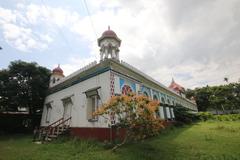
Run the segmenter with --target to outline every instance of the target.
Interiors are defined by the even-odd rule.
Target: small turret
[[[111,27],[108,27],[108,31],[107,29],[98,40],[98,45],[100,48],[100,61],[103,61],[104,59],[108,59],[110,55],[111,60],[112,59],[114,59],[119,61],[119,48],[121,44],[121,40],[117,37],[116,33],[109,28]]]
[[[65,77],[63,73],[63,71],[60,67],[60,65],[57,66],[59,67],[57,67],[52,70],[52,74],[51,74],[49,87],[50,87],[54,86],[56,82]]]

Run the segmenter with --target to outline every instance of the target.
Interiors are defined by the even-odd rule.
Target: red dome
[[[116,33],[112,30],[111,30],[109,26],[108,25],[108,30],[107,30],[103,32],[101,37],[99,38],[98,39],[98,44],[100,47],[100,42],[105,38],[112,38],[116,39],[119,43],[121,46],[121,41],[118,37]]]
[[[116,33],[114,31],[110,30],[110,27],[109,29],[104,32],[103,32],[102,36],[105,37],[117,37]]]
[[[58,73],[63,74],[63,70],[59,67],[61,66],[59,64],[58,67],[52,70],[54,71],[51,72],[55,73]]]

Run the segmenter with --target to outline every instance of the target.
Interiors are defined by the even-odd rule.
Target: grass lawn
[[[131,160],[146,160],[190,160],[194,159],[199,160],[240,160],[240,122],[202,122],[197,124],[183,127],[166,130],[157,137],[152,138],[139,143],[125,145],[114,153],[106,149],[102,143],[93,141],[70,139],[72,140],[60,139],[52,143],[44,144],[35,144],[31,142],[31,136],[21,136],[23,135],[9,137],[5,136],[0,137],[0,160],[68,160],[73,160],[77,159],[82,160]]]

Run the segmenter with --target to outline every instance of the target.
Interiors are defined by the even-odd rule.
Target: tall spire
[[[110,25],[108,25],[108,30],[110,30]]]
[[[172,83],[175,83],[173,76],[172,78]]]

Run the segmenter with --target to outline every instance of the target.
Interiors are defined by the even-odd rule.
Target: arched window
[[[167,98],[167,103],[170,104],[170,100],[168,99]]]
[[[54,76],[52,80],[53,84],[57,81],[56,80]]]
[[[108,46],[108,54],[110,54],[111,56],[112,52],[112,47],[113,49],[111,42]]]
[[[143,93],[144,96],[148,97],[149,96],[147,92],[145,90]]]
[[[153,100],[158,100],[158,98],[155,94],[153,97]]]
[[[165,102],[164,98],[162,96],[161,99],[162,104],[166,103]]]
[[[159,107],[158,106],[155,112],[156,116],[156,117],[160,117]],[[153,97],[153,100],[159,101],[157,96],[155,94]]]

